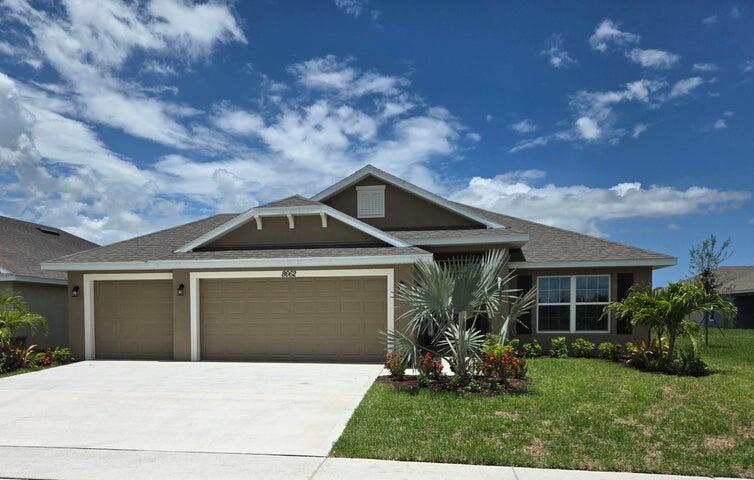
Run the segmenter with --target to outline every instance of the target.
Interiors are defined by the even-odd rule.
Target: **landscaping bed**
[[[503,382],[495,382],[491,384],[488,378],[481,377],[473,378],[469,384],[462,386],[457,385],[452,382],[452,377],[443,377],[443,379],[432,383],[424,383],[419,376],[407,375],[402,378],[386,375],[377,378],[377,382],[383,383],[391,386],[396,389],[408,392],[416,392],[421,388],[425,388],[431,391],[441,391],[461,393],[472,393],[481,395],[492,396],[510,394],[523,393],[527,391],[531,383],[531,379],[527,378],[518,379],[514,378],[507,379]]]
[[[710,331],[710,346],[703,355],[713,374],[702,377],[680,376],[646,372],[630,368],[622,363],[590,358],[528,358],[528,376],[532,381],[524,394],[487,396],[428,388],[412,389],[396,388],[383,379],[374,383],[331,451],[335,456],[441,462],[717,476],[754,477],[754,330],[727,330],[723,336],[719,331]]]

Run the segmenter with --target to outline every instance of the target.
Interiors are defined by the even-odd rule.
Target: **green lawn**
[[[716,371],[709,377],[686,378],[640,372],[615,363],[593,359],[536,359],[529,362],[533,386],[530,393],[512,396],[486,397],[423,390],[418,393],[396,391],[388,384],[374,383],[331,452],[335,456],[576,469],[629,471],[681,474],[754,477],[754,330],[727,331],[725,337],[714,331],[705,358]]]
[[[35,368],[20,368],[16,370],[9,372],[4,373],[0,373],[0,378],[7,377],[9,377],[17,375],[36,371],[40,370],[40,368],[39,368],[33,367]]]

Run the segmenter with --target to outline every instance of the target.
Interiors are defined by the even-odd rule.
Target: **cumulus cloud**
[[[546,56],[551,66],[557,68],[567,67],[578,62],[564,49],[561,34],[553,34],[550,38],[545,49],[541,51],[541,55]]]
[[[620,30],[619,26],[610,19],[604,19],[595,29],[595,31],[589,39],[589,43],[593,49],[603,52],[607,51],[610,46],[625,46],[639,42],[641,37],[638,35]]]
[[[359,17],[364,10],[368,3],[368,0],[334,0],[336,7],[340,9],[345,13],[354,17]]]
[[[315,58],[289,66],[289,72],[296,76],[298,83],[310,89],[336,93],[345,97],[361,97],[367,95],[396,95],[402,92],[402,87],[408,86],[409,82],[406,78],[379,74],[375,72],[363,72],[353,67],[351,60],[340,60],[333,55],[329,55],[325,57]]]
[[[635,125],[632,131],[632,138],[637,138],[648,129],[649,125],[640,123]]]
[[[716,24],[718,20],[718,16],[716,15],[710,15],[712,16],[704,17],[702,20],[702,24],[709,26]]]
[[[747,60],[743,62],[742,62],[740,66],[741,70],[745,72],[749,72],[754,70],[754,60]]]
[[[655,49],[646,49],[634,48],[627,53],[627,57],[632,61],[639,64],[643,67],[659,69],[669,69],[676,65],[680,61],[680,56],[666,51]]]
[[[675,98],[687,95],[700,86],[704,83],[703,79],[700,77],[692,77],[677,81],[672,87],[669,94],[669,98]]]
[[[524,119],[510,125],[510,128],[517,132],[517,133],[524,134],[530,133],[536,131],[538,127],[534,122],[529,119]]]
[[[713,129],[718,130],[724,129],[728,128],[726,120],[722,118],[721,118],[717,120],[716,120],[713,125]]]
[[[586,140],[595,140],[599,139],[602,134],[602,132],[598,125],[596,121],[590,117],[584,116],[577,119],[575,123],[577,129],[580,137]]]
[[[654,185],[647,187],[638,182],[623,182],[608,188],[601,188],[578,185],[539,184],[545,173],[539,172],[535,175],[523,175],[518,171],[489,178],[473,177],[465,187],[452,195],[453,200],[491,210],[589,234],[604,236],[604,224],[610,220],[636,218],[667,218],[685,215],[707,213],[737,207],[751,198],[751,192],[719,190],[695,186],[683,189]],[[565,210],[569,215],[562,215]]]

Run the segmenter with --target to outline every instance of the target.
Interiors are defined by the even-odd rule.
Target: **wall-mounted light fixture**
[[[79,286],[77,285],[78,286],[74,286],[71,291],[71,296],[74,298],[78,297],[79,290]]]
[[[179,285],[177,289],[177,295],[181,297],[184,295],[184,284],[179,284]]]

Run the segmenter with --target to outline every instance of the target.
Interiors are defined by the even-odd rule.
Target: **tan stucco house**
[[[237,214],[220,214],[195,222],[47,262],[42,267],[69,275],[69,340],[74,353],[82,358],[216,360],[382,361],[386,347],[377,332],[393,327],[400,316],[400,307],[392,298],[396,283],[410,281],[411,265],[418,261],[479,254],[492,248],[510,251],[509,268],[516,269],[519,289],[538,287],[538,305],[517,333],[524,338],[534,335],[545,341],[554,335],[581,336],[597,341],[605,339],[628,340],[633,335],[628,326],[611,318],[599,318],[604,304],[622,296],[632,284],[652,282],[652,270],[676,264],[673,257],[455,203],[369,165],[311,198],[293,196]]]
[[[38,349],[68,345],[68,313],[67,276],[65,272],[42,270],[40,264],[44,261],[65,255],[97,247],[98,245],[56,228],[24,221],[9,217],[0,216],[0,291],[9,291],[23,297],[32,310],[46,318],[49,328],[49,334],[39,333],[33,336],[21,331],[21,340],[27,345],[37,345]]]

